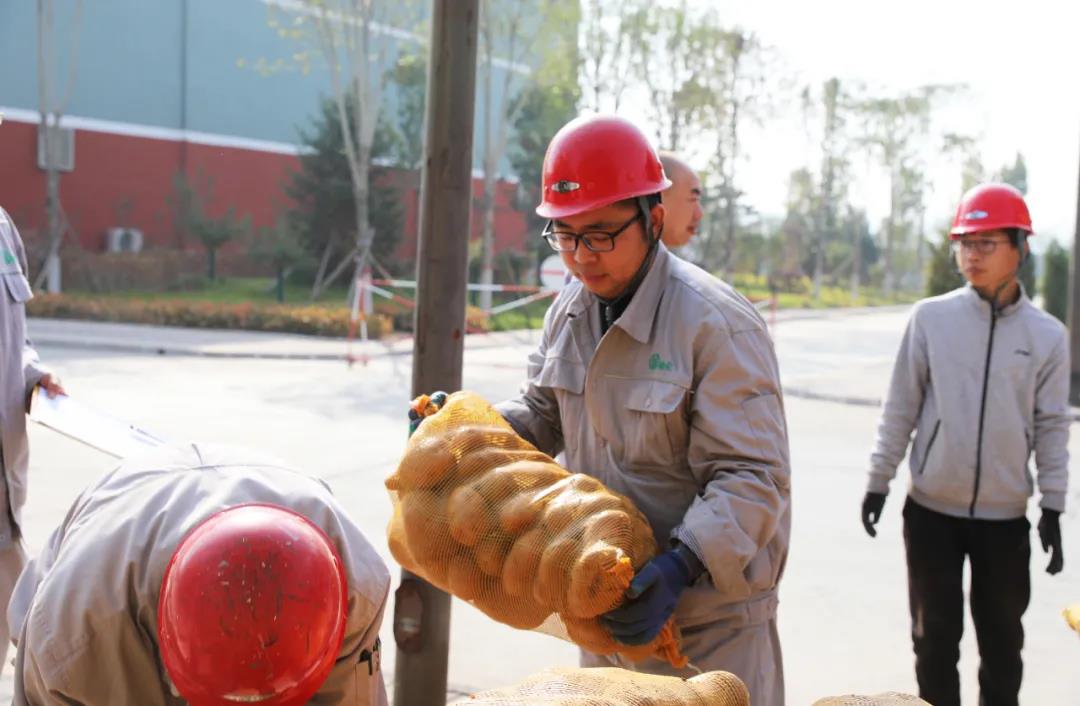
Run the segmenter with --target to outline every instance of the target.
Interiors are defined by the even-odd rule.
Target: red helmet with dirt
[[[1027,205],[1021,192],[1011,185],[999,183],[984,183],[976,186],[966,192],[962,198],[950,232],[950,238],[954,240],[973,233],[995,230],[1018,229],[1029,235],[1033,235],[1031,219]]]
[[[552,139],[545,156],[542,177],[542,200],[535,212],[543,218],[555,219],[586,212],[627,199],[660,193],[671,185],[665,174],[657,153],[641,130],[628,120],[612,115],[596,115],[577,118],[563,126]]]
[[[191,530],[178,545],[164,573],[158,605],[158,642],[163,663],[178,693],[194,706],[223,706],[249,702],[267,706],[298,706],[307,702],[322,685],[336,661],[343,640],[347,610],[347,592],[344,565],[331,539],[309,519],[283,507],[253,504],[233,507],[213,515]]]

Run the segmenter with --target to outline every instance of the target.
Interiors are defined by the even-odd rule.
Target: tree
[[[494,284],[496,190],[500,167],[506,153],[509,131],[522,105],[524,86],[534,81],[537,69],[547,56],[574,54],[576,42],[576,3],[562,1],[538,4],[535,0],[482,0],[479,27],[479,78],[483,86],[480,122],[483,126],[482,144],[483,195],[480,206],[482,229],[480,252],[482,285]],[[492,294],[490,288],[480,291],[479,308],[486,310],[491,308]],[[536,50],[542,37],[544,50],[538,59]],[[533,59],[532,65],[525,67],[523,61]]]
[[[778,272],[773,273],[789,283],[802,278],[805,273],[803,260],[807,251],[806,244],[812,237],[815,215],[818,210],[818,192],[813,175],[809,169],[801,168],[792,172],[789,178],[787,208],[786,215],[780,230],[780,234],[783,240],[783,253]]]
[[[543,160],[548,145],[555,134],[564,124],[577,115],[581,92],[577,80],[577,64],[576,60],[558,61],[559,54],[551,54],[535,73],[535,80],[523,89],[521,101],[514,124],[515,139],[509,144],[507,157],[514,172],[519,180],[518,194],[520,207],[525,213],[529,232],[538,235],[528,239],[530,253],[536,260],[536,264],[551,252],[545,241],[538,236],[545,221],[535,214],[534,208],[541,200],[541,175]]]
[[[941,146],[943,151],[947,155],[955,155],[959,157],[961,170],[960,177],[960,187],[956,196],[957,200],[964,193],[985,179],[985,169],[981,160],[981,148],[976,138],[956,133],[947,133],[943,135]]]
[[[1027,170],[1022,154],[1018,152],[1013,165],[1005,165],[995,173],[994,180],[1012,185],[1026,196],[1027,190]],[[1035,257],[1033,253],[1025,260],[1018,273],[1018,277],[1023,285],[1027,294],[1032,298],[1037,294],[1037,280],[1035,270]]]
[[[288,218],[279,216],[273,226],[260,228],[259,235],[251,244],[250,253],[253,259],[271,266],[275,273],[275,294],[278,302],[285,302],[285,282],[291,269],[309,258],[296,230],[291,226]]]
[[[631,53],[633,40],[641,34],[637,27],[646,15],[642,14],[653,4],[644,0],[583,0],[581,12],[581,66],[580,73],[583,104],[594,112],[618,112],[628,83],[633,75]]]
[[[927,278],[926,291],[927,296],[936,296],[953,290],[964,285],[965,281],[955,263],[955,257],[952,251],[951,242],[948,232],[944,232],[936,245],[932,246],[929,264],[929,277]]]
[[[813,298],[818,300],[831,241],[837,237],[837,214],[847,189],[849,165],[848,157],[849,143],[844,133],[853,98],[836,77],[825,81],[816,100],[809,86],[803,91],[803,100],[807,125],[810,125],[815,114],[820,114],[820,142],[821,164],[819,174],[820,195],[814,224],[813,253]],[[858,279],[858,267],[852,267],[853,278]],[[838,252],[855,248],[830,248]],[[853,290],[857,292],[858,286],[857,280],[853,285]],[[820,110],[815,109],[820,100]]]
[[[334,268],[328,272],[332,242],[321,259],[311,294],[314,299],[352,263],[358,276],[366,265],[374,237],[374,230],[370,218],[371,162],[376,129],[382,105],[383,89],[398,54],[395,29],[403,26],[410,27],[415,23],[415,3],[410,0],[298,0],[298,10],[290,22],[283,23],[275,18],[270,22],[280,33],[293,38],[309,49],[313,48],[328,67],[333,100],[351,187],[355,229],[354,242]],[[310,63],[306,49],[298,57],[302,62]]]
[[[1045,310],[1067,325],[1070,259],[1068,250],[1056,241],[1051,241],[1044,256],[1045,270],[1043,289]]]
[[[301,131],[300,139],[305,148],[300,154],[300,166],[284,189],[296,206],[287,215],[290,228],[312,257],[320,261],[319,269],[325,271],[329,260],[346,258],[353,249],[351,235],[356,232],[357,209],[354,203],[355,192],[339,126],[337,107],[333,100],[326,99],[309,129]],[[369,184],[366,191],[373,235],[370,250],[371,257],[381,262],[388,261],[400,240],[403,220],[400,193],[392,187],[380,184],[381,169],[377,168],[368,171]],[[379,158],[390,155],[394,144],[394,132],[381,123],[373,139],[372,158]]]
[[[74,10],[68,30],[70,36],[65,41],[57,37],[55,0],[37,0],[37,31],[38,35],[37,66],[39,113],[39,138],[46,176],[46,225],[47,253],[44,267],[39,272],[33,285],[38,289],[46,279],[48,292],[60,292],[60,266],[59,253],[65,229],[60,193],[60,177],[61,121],[72,93],[78,64],[78,40],[81,23],[83,4],[81,0],[74,0]],[[59,80],[57,64],[61,62],[61,57],[66,58],[66,76],[62,92],[58,96],[55,89]]]
[[[389,149],[390,156],[399,166],[409,169],[418,170],[422,167],[423,155],[423,123],[425,115],[427,64],[425,54],[415,53],[400,57],[392,71],[391,76],[396,88],[396,119],[392,128],[393,136]],[[379,143],[379,136],[375,135],[375,143]],[[374,156],[381,156],[375,152]],[[373,154],[376,149],[373,145]]]
[[[770,66],[770,51],[754,34],[738,29],[726,30],[711,18],[709,27],[701,29],[700,34],[714,40],[721,51],[702,54],[714,64],[701,73],[710,80],[706,93],[708,100],[702,112],[705,123],[712,132],[714,143],[712,166],[718,180],[715,203],[717,210],[713,216],[719,228],[710,227],[709,237],[702,246],[702,261],[708,266],[718,266],[722,276],[730,274],[733,262],[739,215],[739,203],[742,193],[738,186],[739,165],[741,160],[741,131],[744,121],[759,122],[772,110],[765,84],[768,78],[775,73]],[[718,239],[721,253],[715,252]]]
[[[1018,189],[1021,193],[1026,195],[1028,189],[1026,164],[1022,154],[1018,152],[1012,165],[1004,165],[995,175],[995,180],[1009,184]]]
[[[912,230],[922,228],[918,225],[912,227],[905,214],[921,214],[924,186],[921,179],[914,178],[923,171],[919,156],[925,148],[930,135],[933,109],[939,100],[960,90],[958,86],[928,85],[894,96],[872,98],[861,101],[858,107],[863,119],[862,134],[859,140],[862,145],[875,151],[880,164],[889,175],[890,189],[890,209],[884,224],[883,273],[883,292],[886,297],[892,296],[896,281],[895,261],[897,244],[904,232],[906,223]],[[916,248],[921,248],[921,236],[916,242]]]
[[[213,179],[208,176],[201,176],[201,188],[191,183],[185,175],[179,173],[174,176],[172,202],[176,219],[185,235],[195,236],[203,246],[207,254],[207,276],[210,281],[217,280],[216,255],[218,250],[228,242],[244,237],[250,230],[250,217],[239,218],[231,205],[222,217],[210,217],[207,212],[207,203],[212,199],[213,187]]]

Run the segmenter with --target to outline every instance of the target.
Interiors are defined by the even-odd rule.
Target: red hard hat
[[[1033,235],[1030,214],[1023,196],[1020,191],[1011,185],[998,183],[984,183],[976,186],[966,192],[962,198],[950,232],[950,238],[957,239],[968,234],[990,230],[1009,229],[1019,229]]]
[[[211,516],[183,537],[164,572],[158,606],[158,640],[163,663],[179,694],[193,706],[234,706],[238,703],[256,702],[263,706],[298,706],[307,702],[326,679],[338,655],[344,635],[347,606],[346,578],[342,562],[330,538],[308,519],[283,507],[252,504],[230,508]]]
[[[542,200],[535,213],[545,218],[560,218],[600,208],[625,199],[661,192],[672,184],[665,175],[656,152],[643,133],[631,121],[611,115],[596,115],[574,119],[559,130],[549,144],[543,164],[542,185]]]

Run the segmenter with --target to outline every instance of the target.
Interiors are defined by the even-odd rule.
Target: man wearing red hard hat
[[[126,462],[82,493],[39,556],[23,572],[8,610],[8,620],[17,640],[15,705],[74,704],[105,706],[114,704],[220,706],[242,703],[282,706],[307,704],[385,705],[378,635],[389,588],[389,574],[383,562],[323,483],[241,450],[192,445],[166,448],[155,454]]]
[[[911,480],[903,512],[916,673],[922,698],[937,706],[960,706],[960,685],[957,667],[964,616],[963,564],[970,561],[970,606],[980,652],[980,705],[1016,706],[1022,678],[1023,616],[1030,598],[1030,527],[1025,514],[1036,482],[1041,495],[1038,531],[1043,549],[1051,553],[1047,573],[1061,572],[1063,561],[1059,516],[1064,511],[1068,479],[1069,389],[1069,352],[1065,326],[1030,302],[1016,274],[1029,253],[1027,240],[1033,233],[1028,207],[1019,191],[1005,184],[982,184],[964,194],[950,232],[957,263],[968,285],[915,304],[896,362],[880,422],[862,514],[865,530],[874,537],[890,483],[915,431],[909,462]],[[1027,464],[1034,452],[1038,479],[1033,479]]]
[[[783,669],[776,621],[777,589],[786,561],[790,528],[790,473],[786,427],[776,359],[766,326],[752,305],[729,286],[670,253],[660,241],[666,218],[660,195],[670,185],[655,151],[638,127],[621,118],[601,115],[575,119],[556,133],[545,155],[539,215],[550,220],[543,235],[574,277],[548,310],[540,347],[529,357],[528,378],[521,395],[497,406],[522,436],[553,456],[562,452],[566,468],[595,476],[612,489],[629,497],[648,519],[662,552],[635,575],[624,604],[600,618],[616,640],[633,645],[650,641],[673,614],[682,634],[682,650],[697,669],[732,671],[747,684],[754,706],[778,706],[784,701]],[[633,666],[640,671],[691,676],[653,658]],[[627,666],[619,658],[582,653],[582,666]]]

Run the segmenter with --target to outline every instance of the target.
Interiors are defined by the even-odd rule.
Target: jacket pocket
[[[921,461],[919,464],[916,474],[922,476],[926,468],[930,453],[938,436],[940,429],[941,421],[939,418],[935,423],[928,442],[921,455]]]
[[[0,275],[4,282],[4,285],[9,297],[16,303],[24,303],[28,301],[32,298],[32,290],[26,277],[20,272],[12,272]]]
[[[621,399],[625,408],[623,422],[618,430],[622,440],[625,460],[629,466],[670,467],[681,457],[685,455],[687,432],[684,412],[684,401],[688,391],[685,387],[669,382],[657,380],[628,380],[616,379],[615,387],[622,392],[616,399]]]

